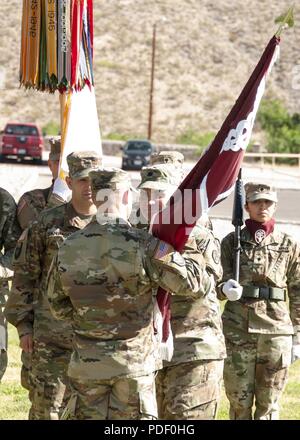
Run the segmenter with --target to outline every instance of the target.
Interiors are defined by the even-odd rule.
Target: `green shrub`
[[[188,129],[188,130],[176,138],[176,143],[181,144],[195,145],[199,146],[198,153],[200,153],[211,143],[215,136],[215,133],[209,132],[203,133],[199,133],[191,129]]]
[[[54,136],[59,134],[60,132],[60,124],[57,123],[53,121],[49,121],[45,126],[44,125],[42,130],[44,135],[50,135]]]
[[[279,153],[300,153],[300,114],[297,113],[290,115],[282,103],[278,100],[262,101],[258,114],[258,120],[262,129],[266,131],[267,137],[267,143],[266,148],[268,152]],[[287,160],[285,162],[290,161],[292,160]]]
[[[144,139],[144,137],[140,135],[126,134],[114,133],[110,133],[105,136],[106,141],[107,140],[117,140],[126,141],[132,139]]]

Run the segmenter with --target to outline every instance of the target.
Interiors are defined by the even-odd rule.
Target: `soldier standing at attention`
[[[64,200],[57,195],[52,193],[54,182],[58,175],[59,164],[61,149],[61,140],[60,136],[49,138],[50,150],[48,164],[52,174],[52,183],[50,187],[43,189],[36,189],[26,192],[20,197],[17,208],[17,215],[19,223],[23,231],[34,221],[37,220],[41,212],[45,209],[53,207],[64,203]],[[32,402],[33,388],[34,387],[31,383],[32,378],[30,373],[31,367],[31,353],[22,350],[21,359],[22,363],[21,372],[21,383],[23,387],[29,391],[29,398]],[[35,418],[32,413],[29,418]],[[32,407],[30,411],[34,411]]]
[[[68,383],[66,372],[71,352],[72,330],[68,323],[59,322],[52,315],[49,306],[46,293],[47,276],[52,259],[56,254],[59,246],[67,236],[87,225],[96,211],[91,195],[90,181],[88,174],[90,170],[97,167],[101,164],[99,156],[94,152],[82,152],[68,154],[67,159],[69,170],[69,176],[66,180],[69,187],[72,191],[72,198],[70,202],[42,212],[39,217],[28,229],[24,231],[16,247],[14,259],[14,274],[12,290],[5,309],[5,316],[18,330],[21,348],[27,353],[32,351],[32,369],[31,373],[34,390],[32,398],[32,409],[29,416],[35,419],[58,419],[60,411],[68,397]]]
[[[88,226],[69,237],[61,247],[50,272],[48,296],[54,316],[70,323],[74,329],[74,349],[69,366],[68,372],[74,393],[63,416],[78,419],[156,419],[157,413],[154,373],[157,367],[157,355],[158,349],[154,335],[152,290],[159,285],[166,289],[187,296],[197,296],[208,289],[211,282],[204,269],[202,257],[192,245],[182,254],[176,252],[172,246],[152,236],[145,231],[134,228],[127,221],[132,205],[129,174],[119,169],[105,169],[91,172],[93,199],[98,209],[96,217]]]
[[[195,240],[198,252],[203,258],[205,262],[205,271],[211,279],[211,284],[207,290],[197,297],[184,297],[179,294],[173,295],[171,299],[171,325],[174,341],[174,353],[170,362],[164,361],[164,368],[159,371],[156,377],[156,388],[159,419],[180,420],[212,419],[216,417],[218,404],[220,397],[220,388],[223,372],[223,360],[226,355],[225,343],[222,331],[221,313],[215,287],[222,277],[222,269],[220,259],[220,245],[212,231],[202,224],[204,219],[200,219],[191,232],[190,239]],[[143,202],[141,208],[143,216],[148,218],[149,224],[152,216],[165,207],[170,197],[175,191],[180,183],[181,176],[170,162],[162,162],[165,164],[146,167],[141,170],[141,182],[139,186],[141,193],[140,198]]]
[[[245,187],[246,201],[245,208],[250,217],[241,232],[240,284],[233,280],[234,250],[234,232],[227,235],[222,242],[223,281],[219,286],[218,291],[220,299],[228,299],[222,316],[228,357],[225,361],[224,372],[225,391],[230,403],[230,419],[247,419],[274,420],[279,418],[279,400],[287,381],[289,364],[300,357],[300,245],[287,234],[277,230],[274,218],[277,202],[277,194],[270,186],[258,183],[247,183]],[[255,399],[255,410],[252,414]]]
[[[3,314],[3,310],[8,292],[8,280],[13,276],[12,267],[12,261],[14,249],[21,232],[16,216],[16,204],[13,197],[4,189],[0,187],[0,382],[5,372],[7,365],[7,325]]]
[[[48,165],[52,174],[52,183],[50,187],[43,189],[36,189],[26,192],[20,197],[17,210],[18,220],[23,231],[29,226],[32,221],[36,220],[41,212],[46,208],[50,208],[66,202],[57,195],[52,193],[54,182],[58,175],[59,164],[61,149],[61,138],[58,136],[49,139],[50,149]]]

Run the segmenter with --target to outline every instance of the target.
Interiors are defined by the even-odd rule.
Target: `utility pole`
[[[153,25],[152,47],[152,52],[151,73],[150,90],[149,103],[149,107],[148,128],[148,139],[151,140],[152,134],[152,125],[153,105],[153,99],[154,81],[155,63],[155,59],[156,39],[156,24]]]

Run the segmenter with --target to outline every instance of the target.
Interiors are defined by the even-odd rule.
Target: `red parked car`
[[[40,164],[42,163],[42,154],[44,150],[44,140],[41,131],[36,124],[22,123],[7,123],[4,130],[2,138],[2,143],[1,160],[4,161],[8,158],[25,159],[30,159]]]

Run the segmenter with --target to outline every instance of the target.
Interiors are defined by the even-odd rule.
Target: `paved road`
[[[25,191],[36,188],[44,188],[51,184],[51,176],[47,166],[39,166],[9,163],[11,164],[0,164],[0,185],[12,193],[17,200]],[[295,189],[278,189],[279,200],[277,213],[276,217],[278,221],[300,225],[300,186],[297,185],[297,179],[292,185]],[[210,213],[214,217],[218,218],[231,219],[232,205],[233,194],[212,209]],[[119,166],[120,158],[116,157],[115,158],[107,157],[104,160],[104,166]],[[139,183],[139,172],[131,172],[133,182],[135,186]],[[282,183],[284,187],[285,176],[284,176],[278,184]],[[253,173],[254,170],[249,171]]]
[[[277,190],[279,200],[277,209],[276,218],[279,221],[283,222],[292,223],[297,222],[300,226],[300,191],[294,190],[282,189]],[[233,194],[226,199],[211,209],[210,214],[215,217],[222,218],[231,218],[232,213],[233,201]]]

